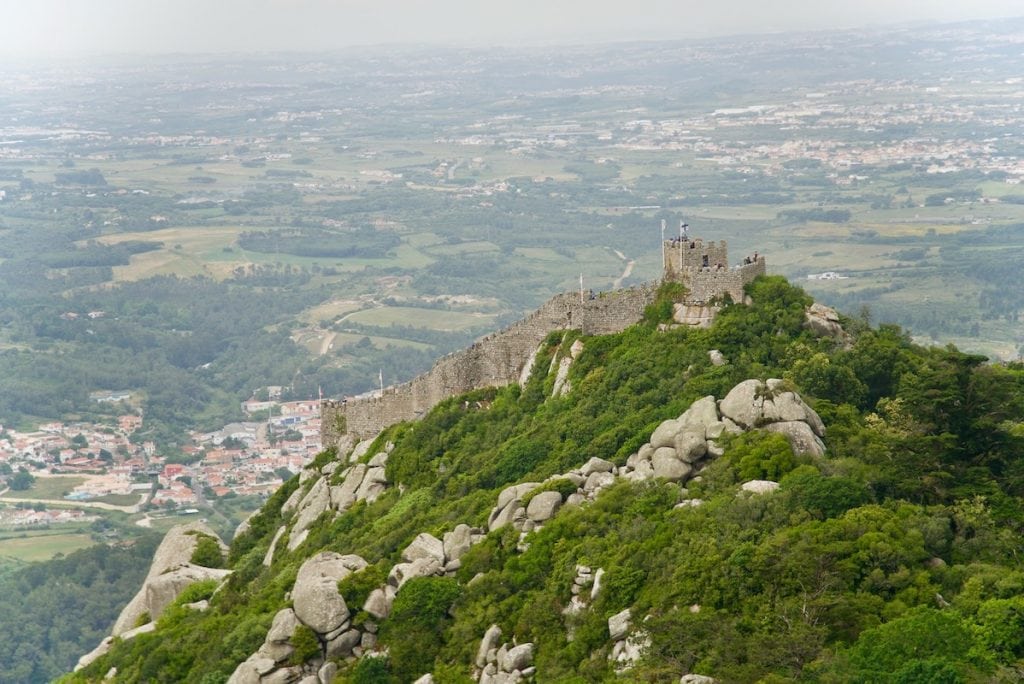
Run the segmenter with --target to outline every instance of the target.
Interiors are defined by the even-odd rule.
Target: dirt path
[[[330,350],[333,344],[333,342],[337,334],[333,332],[328,332],[325,336],[321,343],[319,354],[322,356],[327,354]]]
[[[321,343],[319,351],[320,356],[326,355],[331,349],[331,347],[336,337],[337,333],[328,331]],[[335,324],[339,324],[343,322],[353,315],[361,312],[367,310],[365,307],[345,314],[335,321]],[[370,308],[377,308],[381,305],[374,303]]]
[[[613,289],[620,289],[624,280],[630,276],[635,265],[635,259],[628,259],[625,254],[618,250],[612,250],[616,255],[620,259],[627,262],[621,275],[613,281]]]

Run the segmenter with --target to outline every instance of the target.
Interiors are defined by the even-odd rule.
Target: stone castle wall
[[[742,302],[744,295],[743,289],[745,285],[766,272],[765,257],[761,256],[730,268],[726,240],[705,242],[701,239],[666,241],[664,248],[664,279],[683,283],[687,288],[686,304],[703,305],[728,293],[735,302]]]
[[[375,435],[385,428],[398,422],[417,419],[446,398],[480,388],[503,386],[520,380],[523,370],[542,341],[554,330],[577,329],[588,335],[613,334],[639,322],[646,307],[654,300],[656,288],[653,284],[601,294],[593,299],[581,298],[579,293],[566,293],[555,296],[527,317],[502,330],[481,338],[468,348],[448,355],[437,361],[431,370],[406,383],[385,388],[383,395],[344,402],[324,401],[322,407],[322,442],[325,447],[336,444],[345,431],[362,439]]]
[[[563,293],[554,297],[528,316],[504,329],[481,338],[468,348],[443,357],[427,372],[406,383],[385,388],[382,396],[354,399],[347,402],[329,400],[322,403],[322,444],[327,447],[337,444],[344,433],[365,439],[398,422],[417,419],[445,399],[476,389],[501,386],[520,381],[525,367],[540,344],[553,330],[579,329],[586,335],[613,334],[639,322],[646,307],[653,302],[657,287],[655,283],[607,293],[593,299],[581,298],[579,293]],[[664,279],[683,283],[688,290],[683,304],[706,308],[706,304],[727,294],[736,302],[744,301],[744,286],[767,271],[763,255],[735,267],[729,268],[727,242],[698,240],[665,241]]]
[[[744,286],[752,281],[758,276],[766,274],[766,265],[763,257],[759,256],[756,262],[720,269],[716,267],[704,268],[690,272],[683,281],[687,286],[688,290],[686,298],[687,303],[704,304],[716,298],[720,298],[725,294],[729,294],[734,302],[744,302]]]

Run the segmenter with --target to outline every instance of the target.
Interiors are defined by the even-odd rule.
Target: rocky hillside
[[[225,571],[200,570],[198,547],[170,573],[154,568],[146,586],[175,585],[144,609],[138,599],[117,625],[134,628],[107,642],[65,681],[180,682],[537,682],[1018,681],[1024,674],[1024,574],[1018,561],[1024,487],[1024,368],[993,366],[952,349],[920,349],[895,327],[873,329],[816,305],[780,278],[761,278],[749,288],[753,304],[727,306],[707,330],[673,325],[669,292],[649,307],[643,322],[615,336],[587,337],[567,330],[543,342],[525,384],[482,391],[444,401],[419,422],[395,425],[374,439],[326,451],[243,525],[229,548]],[[166,575],[185,572],[196,581],[174,583]]]

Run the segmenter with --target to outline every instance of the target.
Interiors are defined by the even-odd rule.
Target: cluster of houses
[[[314,400],[286,402],[274,399],[244,401],[242,408],[252,420],[230,424],[210,433],[190,433],[191,443],[180,448],[181,457],[169,459],[160,453],[155,443],[129,438],[144,425],[142,416],[126,414],[119,417],[115,425],[52,422],[41,425],[32,433],[0,428],[0,464],[7,464],[14,473],[23,467],[36,476],[77,475],[85,479],[64,496],[68,502],[84,502],[110,495],[138,495],[140,504],[152,493],[149,503],[168,508],[192,506],[213,497],[257,495],[268,496],[289,476],[300,471],[320,450],[320,403]],[[0,489],[5,488],[0,476]]]
[[[45,526],[53,524],[90,522],[95,520],[100,516],[89,514],[82,510],[66,508],[58,509],[36,510],[29,508],[6,507],[0,509],[0,525],[5,525],[21,527],[30,527]]]
[[[22,432],[0,425],[0,463],[6,463],[14,467],[24,467],[30,470],[46,470],[52,473],[69,473],[111,471],[117,466],[130,468],[144,465],[147,456],[155,454],[156,446],[151,440],[134,445],[128,437],[142,426],[142,417],[134,415],[122,415],[114,426],[79,422],[70,423],[52,422],[41,424],[32,432]]]

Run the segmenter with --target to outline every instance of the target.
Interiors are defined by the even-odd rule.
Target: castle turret
[[[663,280],[682,283],[687,289],[685,302],[689,304],[706,304],[715,300],[723,300],[727,294],[733,301],[740,302],[744,297],[743,286],[767,272],[764,257],[757,254],[744,258],[743,263],[729,267],[727,242],[723,240],[706,242],[699,238],[694,239],[684,238],[667,240],[663,243]]]

